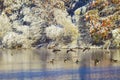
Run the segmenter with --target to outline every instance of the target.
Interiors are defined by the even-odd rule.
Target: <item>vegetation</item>
[[[1,5],[0,6],[0,36],[0,40],[4,40],[2,44],[7,45],[12,44],[14,41],[7,41],[10,40],[6,37],[11,37],[11,39],[16,35],[20,35],[15,40],[17,44],[17,40],[23,38],[25,35],[24,39],[26,40],[19,42],[23,44],[23,42],[28,40],[29,43],[24,42],[26,45],[29,44],[29,46],[32,46],[32,44],[43,44],[43,42],[49,43],[50,42],[58,42],[61,44],[69,45],[70,44],[77,44],[78,38],[81,38],[81,36],[87,37],[86,35],[89,35],[92,39],[92,41],[88,41],[88,42],[96,44],[103,43],[108,40],[112,38],[113,37],[109,37],[109,33],[116,34],[113,30],[116,30],[119,26],[120,28],[120,4],[119,0],[70,0],[0,0]],[[115,40],[116,39],[113,44],[119,45],[118,39],[119,37],[116,38],[114,35]],[[88,33],[84,35],[81,35],[81,32]],[[82,27],[82,31],[79,27],[80,24]],[[10,33],[12,34],[10,36],[9,32]],[[86,3],[91,2],[88,4]]]
[[[109,5],[119,3],[118,0],[111,0],[110,2],[107,0],[95,0],[97,1],[93,1],[90,6],[90,10],[87,11],[85,15],[85,18],[88,23],[89,21],[89,28],[91,36],[93,39],[94,43],[100,43],[106,40],[110,39],[109,37],[108,39],[109,32],[110,34],[112,30],[120,26],[118,24],[120,23],[115,23],[120,20],[119,12],[120,13],[119,5],[115,5],[117,6],[115,8],[114,6],[110,8],[108,7]],[[100,16],[103,14],[100,12],[105,12],[103,13],[104,15],[105,16]],[[99,7],[101,6],[102,8]]]

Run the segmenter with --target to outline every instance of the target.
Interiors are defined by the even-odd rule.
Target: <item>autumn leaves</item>
[[[117,1],[118,3],[119,4],[120,1],[118,0],[109,0],[111,1],[105,0],[96,0],[92,2],[91,2],[89,7],[90,9],[90,10],[86,12],[85,17],[85,21],[89,22],[87,26],[89,27],[89,31],[92,38],[93,38],[94,42],[98,43],[103,40],[107,40],[108,39],[108,35],[111,31],[112,30],[118,27],[116,23],[117,20],[118,22],[120,18],[119,14],[120,14],[119,10],[120,11],[119,5],[118,6],[117,4],[115,8],[114,6],[110,8],[109,9],[109,5],[115,4]],[[103,11],[105,16],[101,16],[100,12],[101,14]],[[104,7],[101,9],[99,9],[100,6]]]

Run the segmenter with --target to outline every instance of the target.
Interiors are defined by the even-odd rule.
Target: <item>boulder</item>
[[[116,45],[117,48],[120,48],[120,28],[116,28],[115,30],[112,30],[113,38],[113,44]]]

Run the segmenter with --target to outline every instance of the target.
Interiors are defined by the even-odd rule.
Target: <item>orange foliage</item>
[[[89,17],[86,13],[85,20],[88,21],[89,19]]]
[[[96,32],[97,31],[93,28],[90,28],[90,34],[92,34]]]
[[[98,20],[96,20],[94,21],[94,18],[92,17],[92,19],[90,19],[91,21],[90,21],[90,24],[92,24],[90,28],[90,33],[91,35],[98,35],[103,38],[106,39],[107,36],[109,31],[109,27],[111,26],[112,23],[111,22],[109,19],[104,19],[104,20],[102,20],[102,24],[100,24]],[[90,17],[91,18],[91,17]]]
[[[91,7],[93,7],[97,6],[100,2],[102,0],[95,0],[97,1],[93,1],[91,5]]]
[[[109,4],[109,1],[105,1],[103,5],[106,6],[110,5]]]
[[[106,39],[106,35],[107,36],[109,31],[108,28],[104,27],[106,28],[102,28],[101,33],[104,39],[105,37]]]
[[[93,8],[98,7],[97,9],[91,10],[87,12],[86,11],[85,17],[86,21],[89,21],[89,27],[90,27],[89,31],[93,39],[95,39],[95,41],[99,39],[109,39],[107,38],[109,34],[109,33],[113,28],[116,20],[117,22],[119,19],[119,15],[118,17],[119,13],[119,10],[120,8],[119,7],[117,8],[116,9],[117,12],[111,16],[112,15],[103,18],[99,18],[101,17],[99,13],[100,11],[98,10],[103,10],[105,8],[106,10],[107,7],[105,6],[109,6],[111,3],[111,2],[115,4],[118,3],[116,4],[120,4],[120,0],[110,0],[112,1],[108,0],[96,0],[92,2],[90,6],[91,7]],[[107,11],[106,12],[107,14]]]
[[[120,0],[112,0],[110,1],[114,4],[120,4]]]
[[[103,3],[104,6],[108,6],[109,5],[109,1],[107,0],[96,0],[92,2],[90,6],[93,7],[95,7],[102,3]]]
[[[111,21],[107,19],[105,19],[104,21],[103,19],[101,26],[104,27],[111,26]]]

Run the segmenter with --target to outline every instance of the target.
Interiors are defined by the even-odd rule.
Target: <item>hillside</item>
[[[94,0],[96,1],[88,0],[0,0],[0,42],[1,48],[10,48],[14,49],[19,48],[35,48],[46,47],[51,48],[56,46],[60,48],[72,48],[89,46],[90,47],[94,46],[102,47],[108,41],[110,41],[112,45],[111,48],[116,47],[114,48],[119,48],[120,46],[120,1],[118,0]]]

